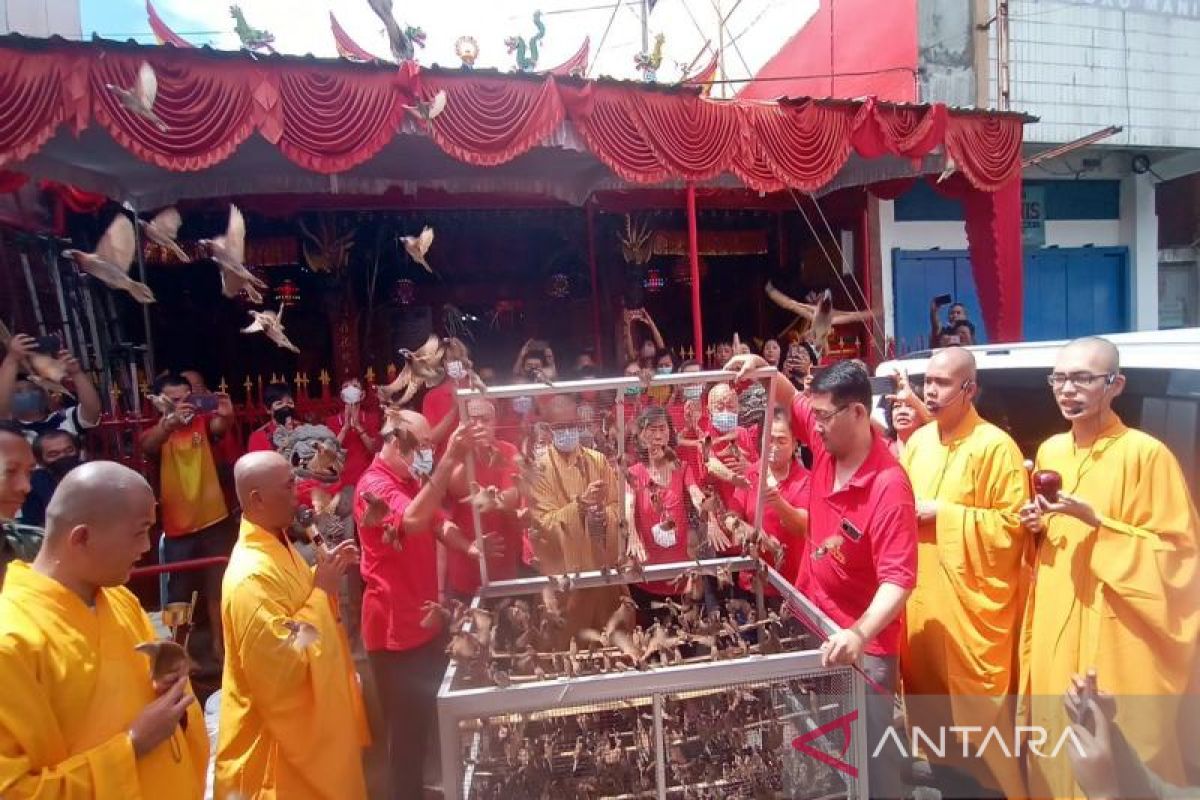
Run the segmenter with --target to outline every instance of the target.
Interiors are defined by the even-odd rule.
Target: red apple
[[[1035,491],[1049,502],[1055,503],[1059,501],[1059,495],[1062,489],[1062,479],[1059,472],[1051,470],[1039,470],[1033,474],[1033,482]]]

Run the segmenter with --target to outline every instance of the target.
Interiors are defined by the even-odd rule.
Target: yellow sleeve
[[[121,732],[99,745],[83,752],[68,755],[51,706],[40,688],[34,665],[16,651],[19,646],[7,642],[0,649],[0,715],[0,797],[11,800],[139,800],[142,796],[134,751],[127,732]]]
[[[1108,602],[1120,615],[1134,614],[1147,624],[1146,630],[1159,630],[1182,643],[1194,640],[1200,620],[1195,612],[1197,584],[1197,515],[1184,476],[1173,455],[1163,445],[1156,445],[1141,454],[1137,488],[1126,503],[1120,520],[1101,514],[1091,561],[1092,570],[1110,591],[1106,592]]]
[[[939,550],[953,557],[952,563],[965,563],[972,566],[977,574],[988,575],[988,568],[1001,563],[1009,563],[1014,549],[1023,547],[1023,530],[1017,512],[1028,500],[1027,479],[1020,452],[1012,441],[998,440],[985,449],[978,473],[973,478],[977,487],[982,487],[982,494],[979,498],[980,506],[971,506],[939,499],[936,526]],[[913,448],[906,448],[903,454],[908,464]],[[946,480],[965,480],[966,476],[947,476]]]

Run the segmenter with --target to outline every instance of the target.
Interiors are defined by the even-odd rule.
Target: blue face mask
[[[409,471],[414,477],[423,478],[430,476],[434,467],[434,451],[430,448],[424,448],[419,450],[415,453],[409,466]]]
[[[40,418],[46,415],[46,406],[45,399],[40,391],[29,389],[14,392],[11,398],[10,410],[15,417],[30,416],[36,416]]]
[[[737,426],[738,420],[738,415],[733,412],[716,412],[711,415],[712,427],[722,434],[732,431]]]
[[[626,396],[633,397],[637,397],[642,394],[644,390],[644,386],[636,386],[626,387],[625,392]]]
[[[528,396],[519,396],[512,399],[512,409],[518,414],[523,416],[527,414],[531,411],[533,404],[532,398]]]
[[[580,435],[578,429],[574,428],[565,428],[552,430],[553,442],[556,449],[562,453],[571,453],[579,447]]]
[[[667,375],[672,374],[673,368],[669,366],[660,366],[655,369],[656,374],[661,375]]]
[[[688,385],[683,388],[683,397],[687,400],[699,400],[703,394],[703,385]]]

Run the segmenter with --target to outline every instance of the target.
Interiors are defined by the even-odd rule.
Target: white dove
[[[240,331],[244,333],[264,332],[269,339],[281,348],[290,350],[298,354],[300,350],[289,340],[284,331],[282,322],[283,306],[281,305],[279,311],[262,311],[250,310],[249,313],[253,319],[252,323]]]
[[[153,109],[156,100],[157,90],[157,77],[155,72],[148,62],[143,62],[140,66],[135,84],[129,90],[110,84],[106,84],[106,88],[118,96],[122,105],[130,112],[147,120],[164,132],[168,131],[168,127],[157,115]]]
[[[181,263],[190,263],[191,259],[177,243],[178,232],[182,222],[181,216],[176,208],[170,207],[160,212],[148,221],[138,218],[138,223],[144,236],[161,247],[172,252]]]
[[[422,266],[431,274],[435,274],[425,257],[434,240],[434,231],[432,227],[426,225],[419,236],[405,236],[400,238],[405,250],[414,261]]]
[[[139,303],[148,304],[156,302],[154,295],[148,286],[132,279],[128,273],[135,254],[135,236],[133,226],[128,217],[119,213],[112,221],[98,243],[95,252],[87,253],[74,249],[63,250],[61,256],[69,259],[81,270],[114,289],[127,291]]]
[[[405,106],[406,109],[416,117],[428,123],[435,119],[445,110],[447,99],[445,90],[438,90],[431,101],[426,102],[417,97],[415,104],[411,106]]]
[[[251,301],[257,304],[262,302],[262,296],[256,289],[266,288],[265,282],[255,276],[244,266],[245,240],[245,223],[244,218],[237,206],[231,203],[229,221],[225,235],[210,239],[202,239],[197,242],[202,252],[206,252],[221,268],[222,292],[225,297],[236,297],[240,291],[245,290]]]

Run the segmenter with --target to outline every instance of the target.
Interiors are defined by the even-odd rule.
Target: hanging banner
[[[1046,219],[1045,186],[1022,185],[1022,238],[1023,246],[1027,248],[1040,248],[1045,246],[1045,223]]]

